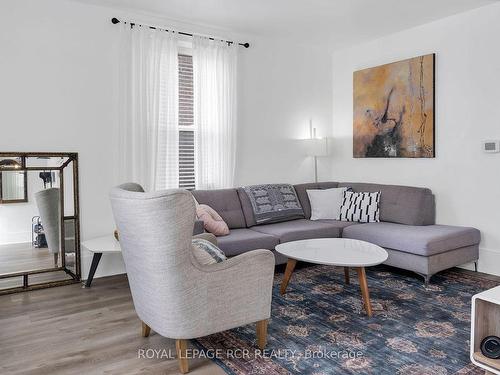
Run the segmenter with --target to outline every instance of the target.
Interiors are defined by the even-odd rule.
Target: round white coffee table
[[[301,261],[318,264],[327,265],[340,266],[344,267],[345,281],[349,285],[349,268],[352,267],[356,269],[358,276],[365,309],[368,316],[372,317],[372,312],[367,282],[366,278],[365,267],[377,265],[383,263],[388,257],[388,253],[382,248],[374,244],[359,240],[339,238],[321,238],[296,241],[280,244],[275,247],[276,251],[289,258],[280,290],[282,295],[286,292],[286,289],[289,282],[297,261]]]

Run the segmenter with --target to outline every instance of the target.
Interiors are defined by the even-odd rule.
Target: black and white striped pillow
[[[379,205],[381,192],[375,192],[371,193],[367,192],[359,192],[345,191],[344,194],[340,211],[339,220],[344,221],[349,221],[365,223],[375,222],[379,222]]]

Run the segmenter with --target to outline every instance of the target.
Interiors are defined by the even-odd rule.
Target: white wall
[[[251,48],[243,53],[240,62],[241,75],[240,86],[238,148],[239,155],[236,178],[238,185],[262,183],[285,182],[294,183],[314,181],[313,159],[304,156],[304,151],[297,139],[309,138],[309,118],[317,129],[318,136],[331,136],[331,59],[325,49],[308,48],[271,40],[255,39]],[[321,158],[318,163],[318,175],[320,180],[329,180],[331,166],[329,158]]]
[[[0,151],[77,151],[80,158],[80,187],[82,234],[83,239],[112,232],[113,227],[107,193],[112,184],[112,125],[115,120],[113,83],[116,61],[114,57],[116,43],[114,29],[108,19],[110,14],[107,10],[62,0],[1,1],[0,9],[0,80],[2,87],[0,91]],[[88,268],[88,254],[84,254],[84,275]],[[103,260],[103,271],[107,268],[107,259]],[[0,216],[3,209],[0,205]]]
[[[248,41],[253,45],[250,49],[240,51],[240,138],[237,165],[237,183],[284,181],[296,182],[312,180],[312,163],[295,150],[292,139],[306,137],[308,133],[308,119],[312,117],[320,135],[327,135],[331,113],[331,67],[328,53],[292,45],[279,44],[267,39],[257,39],[197,26],[65,0],[13,0],[0,2],[0,151],[70,151],[79,153],[80,179],[81,231],[83,240],[112,233],[114,226],[108,198],[109,189],[114,185],[113,142],[113,128],[117,117],[116,80],[118,41],[117,28],[110,23],[111,16],[129,16],[133,20],[171,26],[179,29]],[[109,255],[102,258],[97,276],[124,272],[121,255]],[[87,275],[91,259],[91,254],[83,253],[83,276]],[[320,161],[320,172],[324,176],[329,170],[325,161]]]
[[[368,43],[337,51],[333,55],[333,134],[336,140],[332,171],[334,179],[430,187],[436,195],[438,223],[478,227],[482,234],[479,270],[500,275],[500,168],[500,154],[486,154],[481,151],[481,139],[500,139],[500,56],[498,40],[500,33],[500,4],[495,4],[405,31]],[[428,53],[436,53],[436,159],[353,159],[352,154],[352,75],[354,71]]]

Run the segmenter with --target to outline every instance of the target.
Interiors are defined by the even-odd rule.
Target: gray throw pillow
[[[207,265],[222,262],[227,259],[223,251],[215,245],[209,241],[202,239],[192,239],[192,246],[195,257],[200,264]]]
[[[257,224],[272,223],[287,221],[295,219],[304,218],[304,213],[296,192],[293,186],[289,184],[263,184],[261,185],[244,186],[243,188],[250,201],[252,208],[255,220]]]

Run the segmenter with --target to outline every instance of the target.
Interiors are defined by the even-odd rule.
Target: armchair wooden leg
[[[268,319],[266,319],[257,322],[256,330],[257,336],[257,341],[258,347],[262,350],[264,350],[267,343],[267,335]]]
[[[150,334],[150,330],[151,330],[149,326],[143,322],[140,323],[142,323],[142,327],[141,332],[142,337],[148,337]]]
[[[177,339],[176,342],[176,350],[178,358],[179,367],[180,373],[184,374],[189,372],[189,368],[188,359],[186,355],[187,347],[187,340],[181,339]]]

